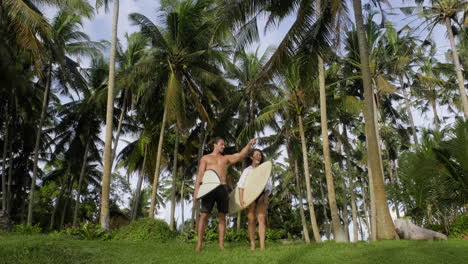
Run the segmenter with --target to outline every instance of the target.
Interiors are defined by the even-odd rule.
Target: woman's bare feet
[[[250,245],[250,250],[254,251],[256,247],[255,242],[251,242]]]

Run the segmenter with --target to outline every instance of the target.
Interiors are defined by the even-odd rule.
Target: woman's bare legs
[[[257,213],[256,211],[257,220],[259,225],[259,233],[260,249],[263,250],[265,249],[265,240],[266,220],[268,201],[268,197],[265,193],[259,200],[256,204]],[[250,225],[249,223],[249,227],[250,229]]]
[[[255,249],[255,234],[256,226],[255,215],[256,203],[252,203],[248,208],[247,216],[248,220],[248,228],[250,243],[250,249],[253,250]]]

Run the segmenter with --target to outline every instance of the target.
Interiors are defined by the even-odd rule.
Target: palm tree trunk
[[[435,99],[433,101],[431,98],[430,103],[433,111],[434,117],[434,122],[436,131],[440,131],[440,119],[437,111],[437,107]]]
[[[393,187],[394,186],[396,185],[393,173],[393,160],[389,160],[388,172],[389,174],[390,179],[390,183]],[[396,211],[397,218],[400,218],[399,214],[398,203],[396,199],[394,199],[393,202],[395,209],[395,213]]]
[[[304,237],[306,243],[310,243],[310,239],[308,230],[307,226],[307,222],[304,211],[303,204],[303,197],[299,179],[299,172],[298,163],[296,159],[294,162],[294,171],[296,183],[296,190],[298,197],[299,208]]]
[[[343,124],[343,137],[346,142],[346,144],[343,144],[343,148],[345,152],[346,156],[346,165],[349,177],[350,177],[350,184],[351,206],[352,212],[353,234],[353,242],[357,242],[358,240],[358,223],[357,214],[356,199],[354,191],[354,180],[352,166],[351,161],[351,157],[350,152],[348,147],[349,141],[347,134],[347,129],[346,124]]]
[[[2,168],[2,209],[3,211],[7,211],[7,201],[8,193],[6,185],[6,167],[7,153],[9,141],[9,127],[8,106],[8,102],[5,106],[5,128],[3,144]]]
[[[347,240],[342,226],[340,222],[336,200],[336,196],[335,192],[334,181],[332,173],[330,151],[329,147],[328,130],[328,124],[326,108],[326,95],[325,86],[324,67],[322,58],[318,56],[318,63],[320,94],[320,105],[321,125],[323,145],[323,149],[325,166],[325,171],[327,186],[328,200],[330,208],[333,232],[335,241],[340,242],[346,242]]]
[[[320,178],[318,178],[320,190],[321,198],[323,201],[322,205],[324,218],[324,226],[326,226],[327,227],[326,232],[326,236],[327,240],[330,240],[331,236],[331,225],[332,225],[329,219],[328,215],[327,206],[327,201],[324,192],[322,182]],[[328,228],[329,226],[330,228]]]
[[[34,151],[33,172],[31,183],[29,199],[28,211],[27,222],[28,225],[32,225],[33,216],[34,196],[37,175],[39,154],[40,141],[42,133],[42,128],[45,121],[45,117],[47,110],[49,94],[51,82],[52,69],[52,65],[49,64],[46,79],[46,83],[43,98],[41,114],[39,124],[37,128],[36,138]]]
[[[153,181],[151,200],[151,202],[149,212],[149,217],[154,219],[155,215],[156,198],[157,192],[157,188],[159,184],[160,168],[161,159],[162,153],[162,148],[164,136],[164,132],[167,115],[167,106],[165,106],[163,116],[163,120],[162,120],[160,133],[158,146],[157,153],[156,163]]]
[[[74,177],[72,175],[72,179],[68,188],[65,201],[64,206],[62,212],[60,224],[59,229],[62,229],[64,225],[65,221],[65,219],[68,207],[68,204],[71,199],[71,194],[73,186],[74,181]]]
[[[108,88],[107,100],[106,119],[105,150],[104,148],[104,168],[102,180],[101,208],[100,217],[100,224],[105,230],[109,231],[109,204],[110,186],[112,170],[112,132],[113,122],[112,124],[114,101],[114,93],[115,71],[116,48],[117,40],[118,21],[119,11],[119,0],[114,0],[113,20],[112,29],[112,37],[110,53]]]
[[[370,241],[376,241],[377,239],[377,217],[375,201],[375,197],[373,181],[374,180],[372,172],[369,165],[368,164],[369,170],[368,168],[369,180],[369,188],[370,217],[370,223],[371,227],[370,234]]]
[[[136,188],[134,198],[133,207],[132,205],[131,221],[133,221],[136,219],[137,215],[137,209],[139,205],[139,201],[141,192],[141,188],[143,180],[144,175],[146,171],[145,166],[146,168],[147,152],[147,146],[145,143],[144,150],[144,155],[142,169],[139,174]]]
[[[171,202],[170,219],[169,223],[169,227],[171,231],[174,231],[174,219],[176,203],[176,193],[177,173],[177,166],[178,156],[179,132],[176,126],[175,131],[176,136],[175,134],[174,152],[173,163],[172,183]]]
[[[84,152],[82,165],[80,173],[78,185],[77,190],[77,196],[76,198],[74,211],[73,218],[73,227],[77,228],[78,220],[78,214],[80,203],[81,194],[82,184],[84,177],[86,168],[88,152],[89,150],[90,141],[89,137],[86,141],[85,151]]]
[[[68,183],[70,179],[71,178],[68,178],[63,182],[62,187],[60,190],[59,197],[58,195],[56,205],[54,208],[52,212],[50,221],[49,228],[51,231],[54,227],[55,221],[57,211],[60,206],[61,201],[66,189],[67,187],[68,189]],[[68,174],[70,169],[70,165],[68,165],[67,174]]]
[[[185,223],[184,214],[184,201],[185,203],[184,194],[184,180],[182,181],[181,192],[181,218],[182,222],[181,229],[182,233],[184,230]],[[183,175],[181,172],[180,175]]]
[[[321,242],[320,232],[318,227],[314,208],[311,185],[310,180],[310,176],[308,162],[307,148],[306,143],[302,117],[299,113],[298,117],[299,129],[301,141],[303,160],[305,183],[306,181],[307,198],[309,209],[310,216],[314,238],[316,242]]]
[[[363,219],[365,223],[369,233],[368,240],[370,241],[372,240],[373,228],[371,224],[372,222],[372,214],[374,208],[370,208],[372,207],[368,204],[368,200],[367,198],[368,194],[368,190],[366,190],[371,188],[366,188],[364,181],[360,181],[361,185],[362,193],[362,197],[363,211],[364,215]],[[369,197],[370,195],[370,189],[369,191]],[[374,234],[376,233],[374,229]]]
[[[358,223],[357,212],[356,199],[354,191],[354,182],[352,178],[351,179],[351,188],[350,186],[351,192],[351,204],[352,214],[353,232],[353,242],[357,242],[358,240]]]
[[[306,243],[310,243],[310,238],[307,225],[307,221],[305,215],[303,205],[303,197],[302,190],[299,178],[299,171],[298,160],[293,158],[293,155],[291,150],[290,139],[290,135],[289,133],[286,137],[286,149],[290,166],[294,167],[293,168],[293,172],[295,176],[296,186],[296,190],[298,202],[298,204],[303,230],[304,239]],[[293,159],[294,163],[292,164]]]
[[[112,150],[112,161],[114,161],[120,136],[121,134],[123,120],[126,112],[126,108],[127,92],[124,92],[124,98],[123,103],[120,110],[121,110],[120,117],[119,115],[119,120],[117,128],[116,137],[114,142],[114,146]]]
[[[194,230],[198,225],[199,217],[200,204],[199,200],[194,200],[192,211],[192,226]],[[200,139],[201,144],[199,149],[198,154],[197,160],[200,161],[203,155],[203,151],[205,146],[208,134],[208,132],[206,128],[202,125]]]
[[[357,220],[359,227],[359,231],[361,236],[361,240],[364,240],[364,233],[363,226],[362,222],[363,220],[362,216],[360,219],[358,215],[358,222]]]
[[[376,132],[376,125],[373,119],[375,109],[373,106],[373,95],[369,63],[369,55],[365,31],[363,21],[361,0],[353,0],[353,4],[358,36],[360,54],[362,77],[364,92],[365,107],[364,114],[366,130],[366,137],[368,142],[367,153],[371,174],[375,199],[377,221],[377,239],[393,239],[398,238],[388,207],[388,206],[382,172],[381,163]]]
[[[344,176],[344,175],[341,176],[343,188],[343,210],[342,214],[344,225],[345,240],[345,242],[349,242],[350,241],[349,226],[349,221],[348,202],[348,194],[347,192],[348,188],[346,184],[346,180]]]
[[[399,77],[400,81],[401,89],[402,89],[405,102],[405,106],[406,110],[408,116],[412,131],[414,143],[417,145],[419,145],[418,138],[415,126],[410,104],[409,100],[409,96],[404,85],[403,77],[401,76]]]
[[[14,140],[9,140],[9,154],[10,152],[9,161],[8,178],[7,195],[8,193],[7,200],[7,211],[9,216],[11,212],[11,200],[13,196],[12,195],[11,187],[12,185],[12,177],[13,163],[14,155],[13,157],[12,141]]]
[[[451,46],[451,51],[453,58],[455,68],[457,77],[458,85],[463,106],[464,115],[465,119],[468,119],[468,100],[464,83],[464,80],[461,68],[460,63],[459,57],[452,30],[450,18],[447,17],[445,22],[446,22],[447,31],[448,33]]]

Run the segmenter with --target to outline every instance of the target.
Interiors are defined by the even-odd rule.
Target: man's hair
[[[260,163],[261,165],[264,161],[265,160],[265,156],[262,150],[258,149],[252,149],[249,153],[247,157],[244,162],[244,168],[251,166],[252,162],[252,158],[256,150],[257,151],[261,153],[261,158]]]
[[[214,147],[214,143],[215,144],[219,143],[220,140],[224,140],[224,138],[222,137],[213,137],[215,138],[211,138],[208,143],[208,146],[211,151],[213,151]]]

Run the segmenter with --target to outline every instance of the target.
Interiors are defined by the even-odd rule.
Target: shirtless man
[[[202,181],[205,170],[212,170],[216,172],[220,179],[221,185],[206,195],[201,200],[201,212],[198,229],[198,242],[196,248],[197,252],[201,251],[203,241],[203,237],[207,221],[215,202],[216,202],[219,215],[219,222],[218,226],[219,238],[219,245],[220,249],[224,249],[224,237],[226,225],[226,214],[228,213],[229,199],[229,194],[226,182],[226,176],[228,167],[246,158],[250,149],[255,143],[257,139],[251,139],[247,145],[238,153],[231,155],[222,155],[225,147],[225,143],[223,138],[217,137],[212,140],[211,144],[212,153],[204,156],[200,160],[198,172],[195,184],[194,195],[195,199],[197,198],[200,185]]]

